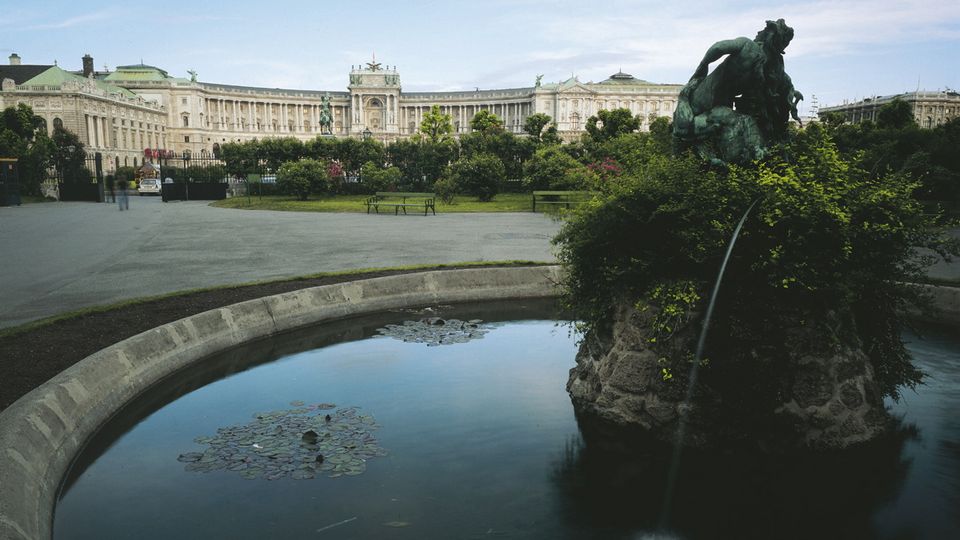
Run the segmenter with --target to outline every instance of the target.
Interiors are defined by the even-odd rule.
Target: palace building
[[[900,94],[867,98],[850,103],[820,108],[818,114],[824,114],[838,112],[843,114],[848,123],[858,123],[866,121],[876,121],[880,108],[896,99],[900,99],[910,105],[916,123],[923,128],[933,128],[960,116],[960,93],[949,91],[919,91]]]
[[[119,66],[113,71],[94,71],[91,56],[83,56],[83,70],[71,73],[56,66],[21,65],[19,56],[13,54],[9,66],[0,66],[0,78],[3,82],[0,107],[26,102],[51,125],[57,121],[80,135],[85,144],[122,164],[148,147],[210,156],[222,143],[291,136],[305,141],[320,135],[375,138],[387,142],[415,134],[424,115],[435,105],[452,117],[456,135],[469,132],[472,117],[485,109],[503,118],[506,130],[520,134],[526,116],[541,112],[551,116],[561,136],[570,141],[584,132],[588,118],[603,109],[627,108],[643,119],[642,129],[647,129],[652,119],[673,114],[682,85],[653,83],[619,72],[600,82],[581,82],[576,76],[560,83],[542,83],[539,75],[533,87],[446,92],[403,92],[397,66],[385,66],[375,61],[351,68],[346,91],[278,89],[201,82],[193,72],[190,78],[173,77],[161,68],[142,64]]]

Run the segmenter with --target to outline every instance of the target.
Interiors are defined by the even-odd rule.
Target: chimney
[[[9,57],[9,65],[21,65],[21,59],[17,53],[12,53]]]
[[[88,78],[93,76],[94,70],[94,62],[93,57],[86,53],[82,58],[83,70],[83,76]]]

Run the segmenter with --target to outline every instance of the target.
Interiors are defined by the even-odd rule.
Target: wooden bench
[[[424,216],[431,210],[436,216],[435,205],[435,193],[407,192],[377,192],[374,196],[367,198],[365,202],[368,214],[371,208],[378,214],[380,207],[393,207],[395,211],[396,216],[402,208],[405,215],[407,207],[423,208]]]
[[[576,205],[591,200],[596,194],[596,192],[588,191],[532,191],[532,211],[536,212],[538,205],[563,205],[569,209],[572,205]]]

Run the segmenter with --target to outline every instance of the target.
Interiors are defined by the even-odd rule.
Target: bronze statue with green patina
[[[804,98],[794,87],[784,68],[783,53],[795,33],[780,19],[766,22],[766,26],[753,40],[743,37],[718,42],[709,48],[690,80],[681,91],[674,117],[674,136],[680,149],[692,149],[704,158],[716,163],[748,163],[762,157],[768,146],[783,139],[791,116],[799,122],[797,103]],[[727,56],[709,75],[709,64]]]
[[[332,134],[332,124],[333,120],[331,110],[331,104],[329,95],[327,94],[321,98],[321,105],[320,105],[318,122],[321,129],[321,134]]]

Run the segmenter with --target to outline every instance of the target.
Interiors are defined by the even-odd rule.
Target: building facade
[[[918,91],[909,93],[885,96],[878,96],[840,105],[819,108],[819,115],[838,112],[843,114],[849,123],[858,123],[866,121],[876,121],[879,109],[897,98],[909,104],[915,120],[921,128],[932,128],[945,123],[960,116],[960,93],[952,91]]]
[[[415,134],[425,114],[435,105],[452,117],[455,134],[469,133],[471,118],[483,109],[494,113],[502,119],[507,130],[520,134],[526,117],[538,112],[550,115],[563,138],[570,140],[584,133],[587,120],[601,109],[627,108],[642,118],[642,129],[648,129],[650,120],[659,116],[672,116],[682,84],[654,84],[620,72],[601,82],[581,82],[574,76],[564,82],[541,84],[539,76],[532,87],[450,92],[403,92],[397,68],[374,62],[351,67],[346,91],[273,89],[200,82],[194,72],[189,79],[173,77],[161,68],[142,64],[118,66],[115,71],[93,72],[93,59],[85,55],[83,72],[73,74],[77,79],[69,89],[76,94],[75,85],[82,86],[88,94],[96,94],[96,88],[120,101],[103,105],[107,112],[97,110],[94,125],[114,138],[103,138],[115,155],[127,151],[131,129],[139,129],[140,115],[133,126],[128,123],[134,106],[150,112],[147,132],[155,135],[144,139],[136,132],[132,151],[154,148],[211,156],[222,143],[291,136],[305,141],[321,135],[358,137],[371,136],[386,143]],[[8,103],[27,97],[29,84],[16,82],[10,94],[3,90]],[[81,133],[89,130],[86,119],[66,126]],[[324,129],[321,119],[326,109],[330,112],[329,130]],[[77,114],[91,115],[92,102]],[[88,140],[98,143],[96,130]]]
[[[169,146],[167,127],[167,111],[156,103],[124,88],[109,84],[92,76],[85,77],[62,69],[55,65],[21,65],[18,56],[13,54],[9,66],[0,66],[0,109],[24,103],[31,106],[35,114],[44,119],[48,133],[52,134],[54,127],[61,126],[78,135],[88,153],[101,152],[105,170],[112,171],[118,166],[141,163],[144,148],[164,148]]]

